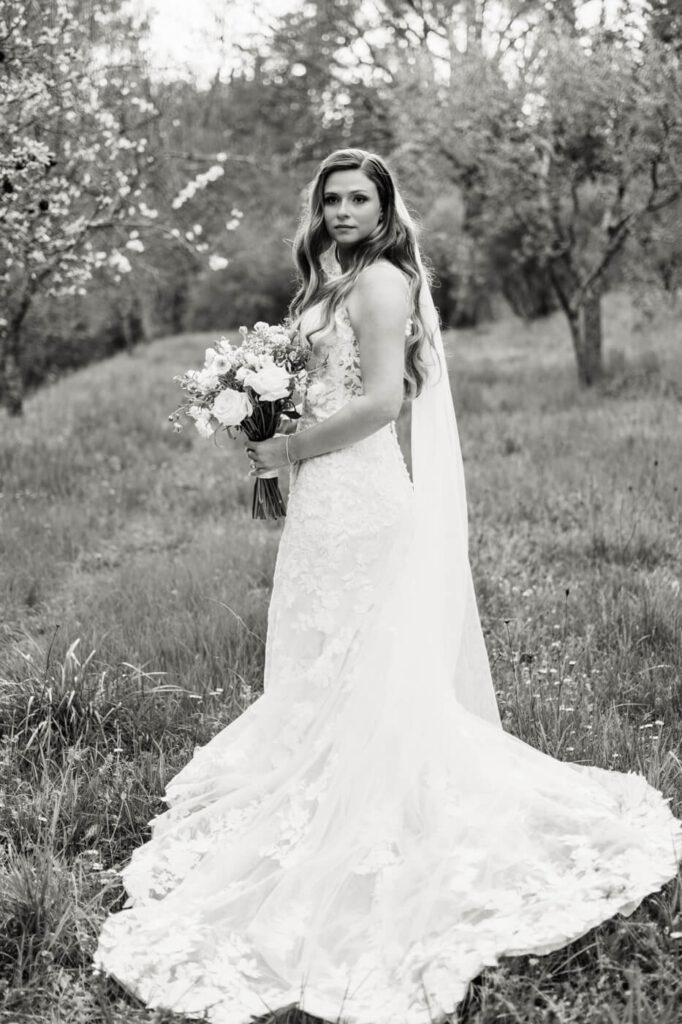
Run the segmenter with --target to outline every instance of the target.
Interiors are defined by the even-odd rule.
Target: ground
[[[261,687],[267,605],[281,523],[250,520],[251,482],[241,441],[204,442],[191,428],[177,436],[166,419],[180,396],[170,377],[201,360],[212,335],[169,337],[79,372],[30,397],[20,422],[0,416],[0,828],[0,1020],[6,1024],[137,1024],[176,1020],[137,1007],[111,983],[91,976],[89,964],[101,918],[123,898],[114,870],[147,835],[146,822],[160,810],[164,784],[205,740],[249,705]],[[605,301],[607,378],[599,389],[579,390],[566,326],[560,315],[528,324],[511,318],[474,330],[449,333],[446,339],[467,478],[471,561],[504,727],[558,758],[644,773],[682,816],[682,503],[682,352],[679,307],[641,311],[627,296],[614,294]],[[616,918],[555,955],[510,960],[483,975],[461,1017],[472,1023],[675,1024],[682,1005],[682,892],[679,878],[645,901],[630,919]],[[407,453],[408,420],[398,428]]]

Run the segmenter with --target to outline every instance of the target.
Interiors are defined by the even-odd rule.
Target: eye
[[[332,195],[328,196],[324,196],[324,203],[325,205],[329,205],[333,204],[336,200],[336,197]]]
[[[354,197],[356,202],[361,203],[361,204],[367,202],[367,198],[369,198],[365,196],[359,195],[355,197]]]

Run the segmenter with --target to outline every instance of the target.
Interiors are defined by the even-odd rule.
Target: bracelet
[[[287,433],[285,444],[285,451],[288,463],[292,467],[296,462],[298,460],[292,460],[289,453],[289,443],[291,435]]]

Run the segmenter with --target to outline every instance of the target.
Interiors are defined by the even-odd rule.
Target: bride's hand
[[[272,438],[259,442],[249,440],[245,442],[245,451],[251,462],[251,469],[248,476],[258,476],[262,473],[288,465],[286,453],[286,436],[282,434],[277,434]]]

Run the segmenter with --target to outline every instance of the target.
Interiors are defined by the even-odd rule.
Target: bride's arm
[[[378,262],[364,269],[359,275],[348,302],[348,311],[358,343],[364,393],[351,399],[340,409],[324,420],[292,435],[289,442],[289,453],[292,459],[303,460],[343,448],[364,439],[398,417],[403,399],[405,328],[409,310],[409,289],[404,276],[397,268],[386,262]]]

